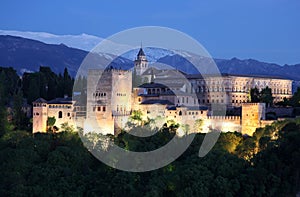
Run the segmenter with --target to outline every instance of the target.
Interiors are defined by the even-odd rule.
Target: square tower
[[[107,69],[105,70],[90,70],[88,75],[87,96],[87,117],[84,128],[85,132],[94,132],[101,133],[105,135],[110,134],[115,135],[114,129],[115,130],[116,121],[123,119],[118,117],[129,116],[131,111],[132,75],[131,71],[112,69]]]
[[[242,134],[252,136],[256,129],[257,127],[258,129],[261,125],[261,120],[264,120],[265,118],[265,110],[266,106],[265,103],[243,103],[242,106]]]

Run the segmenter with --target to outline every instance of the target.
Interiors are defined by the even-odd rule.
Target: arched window
[[[180,117],[182,115],[182,111],[180,111],[179,114]]]
[[[58,118],[62,118],[62,111],[59,111],[58,114]]]

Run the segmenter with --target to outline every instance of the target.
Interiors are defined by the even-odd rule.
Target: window
[[[59,111],[58,114],[58,118],[62,118],[62,111]]]
[[[106,110],[106,107],[104,105],[103,107],[103,112],[107,111]]]
[[[99,105],[97,108],[97,111],[101,111],[101,107]]]
[[[67,113],[68,118],[70,115],[70,113]]]

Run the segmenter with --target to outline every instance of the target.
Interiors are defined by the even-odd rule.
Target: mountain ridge
[[[62,73],[65,67],[69,69],[71,75],[75,76],[78,69],[88,52],[80,49],[69,47],[64,44],[47,44],[37,40],[7,35],[0,35],[0,66],[7,67],[12,67],[17,70],[19,74],[26,72],[31,72],[38,71],[39,66],[49,66],[55,73]],[[272,76],[277,76],[298,81],[300,81],[300,64],[290,65],[285,65],[281,66],[274,63],[261,62],[254,59],[248,59],[242,60],[237,58],[225,59],[216,58],[214,60],[221,73],[236,74],[261,75]],[[169,53],[164,49],[150,48],[145,50],[152,61],[163,63],[170,65],[175,62],[181,62],[180,65],[176,65],[177,68],[186,72],[189,65],[185,58],[171,51]],[[114,64],[127,69],[133,66],[134,54],[132,53],[122,55],[121,59]],[[116,57],[110,54],[98,54],[99,61],[107,63]]]

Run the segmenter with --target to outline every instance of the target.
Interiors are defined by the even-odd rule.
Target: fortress
[[[252,135],[256,128],[265,126],[273,122],[265,120],[265,113],[266,105],[263,103],[249,103],[250,99],[250,90],[255,87],[260,90],[266,87],[271,88],[275,103],[292,96],[292,80],[262,76],[230,75],[227,74],[206,76],[187,74],[177,70],[160,70],[153,67],[149,67],[146,55],[141,47],[134,62],[134,71],[110,68],[103,70],[89,70],[87,78],[86,101],[82,106],[77,104],[69,98],[58,98],[51,101],[46,101],[41,98],[33,102],[33,133],[40,132],[46,132],[47,128],[47,121],[48,117],[53,117],[56,119],[55,126],[60,128],[62,123],[66,122],[70,125],[74,125],[74,123],[83,128],[85,133],[92,132],[115,135],[122,129],[126,128],[126,125],[133,113],[140,112],[142,120],[159,120],[165,123],[172,121],[180,124],[181,126],[188,125],[188,132],[208,132],[214,130],[218,130],[223,132],[234,131],[240,132],[243,134]],[[242,111],[241,116],[228,116],[224,113],[227,109],[234,107],[241,107]],[[201,130],[197,126],[198,119],[202,121]],[[214,109],[223,109],[223,114]]]

